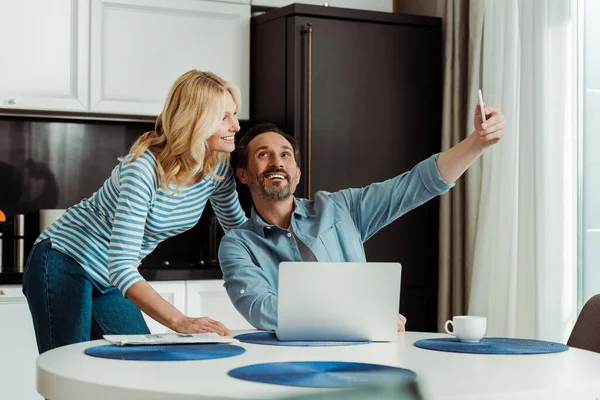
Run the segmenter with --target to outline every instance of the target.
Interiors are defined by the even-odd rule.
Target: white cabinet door
[[[348,8],[387,12],[393,12],[393,0],[302,0],[298,1],[282,0],[252,0],[252,5],[255,6],[283,7],[293,3],[299,3],[324,6],[326,4],[332,7]]]
[[[22,293],[20,285],[11,285],[7,286],[0,286],[0,399],[21,399],[26,400],[41,399],[36,390],[36,361],[38,352],[31,315],[25,298]]]
[[[162,297],[183,313],[185,313],[186,297],[186,288],[185,281],[155,281],[151,282],[148,282]],[[173,332],[172,330],[164,326],[143,313],[144,318],[150,330],[150,332],[155,334]]]
[[[0,49],[1,53],[0,72],[0,108],[11,109],[38,109],[60,111],[84,111],[88,109],[88,86],[89,0],[21,0],[0,2]]]
[[[161,111],[170,87],[180,75],[192,69],[211,71],[238,86],[242,92],[243,104],[238,118],[249,119],[249,39],[250,5],[200,0],[94,0],[91,6],[91,60],[90,107],[93,112],[157,116]]]
[[[187,315],[191,317],[208,317],[221,322],[231,330],[254,329],[242,316],[234,307],[229,298],[223,285],[223,280],[205,280],[203,281],[187,281]]]

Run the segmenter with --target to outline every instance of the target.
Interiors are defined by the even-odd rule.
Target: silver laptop
[[[278,340],[348,340],[394,341],[397,336],[397,326],[400,296],[401,268],[400,263],[347,263],[322,262],[281,262],[279,268],[278,307],[278,324],[276,332]]]

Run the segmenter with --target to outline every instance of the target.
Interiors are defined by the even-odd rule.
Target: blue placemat
[[[175,344],[171,345],[157,345],[127,346],[103,345],[92,347],[85,349],[84,353],[91,356],[103,358],[125,360],[154,361],[173,361],[202,360],[223,358],[236,356],[245,352],[244,347],[226,344]]]
[[[482,339],[478,342],[473,343],[467,342],[461,342],[454,338],[444,338],[420,340],[414,343],[417,347],[433,350],[452,352],[483,354],[538,354],[562,352],[567,350],[568,346],[560,343],[526,339],[504,338],[495,338],[491,337]]]
[[[319,388],[342,388],[355,386],[368,383],[372,383],[382,380],[393,380],[397,381],[401,379],[412,380],[416,379],[416,373],[407,369],[374,364],[346,362],[324,362],[312,361],[310,362],[285,362],[258,364],[246,366],[229,371],[228,375],[238,379],[255,382],[291,386]]]
[[[365,344],[371,343],[371,341],[282,341],[278,340],[274,332],[254,332],[252,333],[248,333],[235,336],[235,338],[242,342],[254,344],[280,346],[312,346],[316,347],[335,346],[345,346]]]

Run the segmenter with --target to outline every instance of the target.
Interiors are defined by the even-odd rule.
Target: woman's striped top
[[[247,220],[239,203],[232,169],[227,161],[217,167],[216,174],[225,178],[219,182],[210,175],[192,185],[185,186],[174,194],[175,184],[170,185],[168,190],[161,188],[157,171],[157,160],[152,152],[147,151],[133,162],[122,162],[117,165],[101,188],[90,197],[69,208],[61,218],[44,230],[35,243],[50,237],[52,247],[74,258],[103,289],[114,285],[125,295],[128,289],[137,282],[143,280],[137,269],[141,260],[152,251],[162,241],[192,228],[198,221],[209,199],[217,217],[226,231],[242,224]]]

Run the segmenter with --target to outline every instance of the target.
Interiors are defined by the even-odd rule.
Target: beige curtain
[[[484,5],[482,0],[397,0],[396,11],[402,13],[441,17],[443,21],[444,59],[444,80],[442,150],[446,150],[464,139],[473,129],[473,114],[477,101],[477,92],[481,84],[481,58],[482,50]],[[438,297],[438,330],[443,331],[444,322],[453,316],[466,314],[473,266],[475,234],[476,230],[481,186],[481,165],[480,161],[472,166],[449,193],[441,198],[440,223],[440,247]]]

